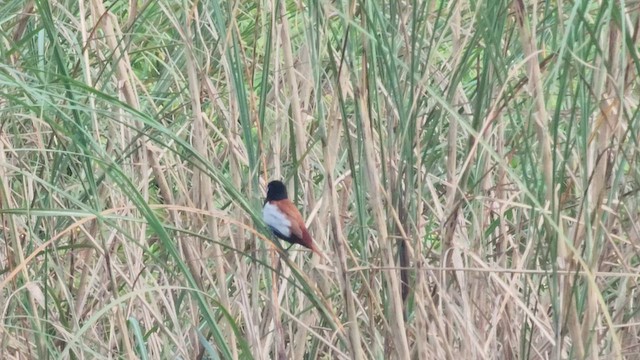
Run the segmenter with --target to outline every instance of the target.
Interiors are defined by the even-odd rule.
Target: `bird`
[[[268,183],[267,192],[262,211],[264,220],[275,236],[291,244],[286,250],[288,251],[295,243],[303,246],[322,256],[322,252],[316,247],[311,236],[306,227],[301,214],[294,204],[288,197],[286,186],[280,180],[275,180]]]

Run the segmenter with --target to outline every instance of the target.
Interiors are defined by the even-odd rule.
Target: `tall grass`
[[[0,214],[2,221],[0,256],[0,358],[181,358],[462,359],[634,358],[640,354],[638,287],[640,261],[639,194],[638,34],[640,19],[636,2],[415,1],[409,2],[223,2],[216,0],[193,2],[60,2],[7,0],[0,5]],[[284,179],[327,260],[294,246],[288,253],[266,232],[259,213],[267,181]]]

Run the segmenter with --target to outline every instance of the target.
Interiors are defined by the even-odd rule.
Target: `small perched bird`
[[[299,244],[322,256],[323,255],[315,245],[306,227],[301,214],[292,202],[288,197],[285,185],[280,181],[271,181],[268,185],[267,193],[262,212],[264,221],[277,237],[291,244],[289,248],[294,244]]]

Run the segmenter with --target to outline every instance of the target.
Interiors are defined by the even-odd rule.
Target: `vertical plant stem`
[[[394,330],[392,337],[396,353],[399,359],[409,359],[408,343],[406,337],[404,317],[402,311],[402,300],[400,295],[399,276],[392,251],[392,243],[388,235],[386,218],[384,214],[384,208],[380,194],[380,187],[378,175],[378,163],[376,159],[373,135],[368,108],[368,88],[366,70],[363,70],[361,82],[356,93],[356,99],[360,113],[360,124],[362,131],[365,161],[365,172],[369,194],[369,202],[378,234],[378,239],[383,265],[390,270],[384,272],[387,294],[389,298],[390,314],[389,322]],[[365,64],[362,69],[367,69]]]

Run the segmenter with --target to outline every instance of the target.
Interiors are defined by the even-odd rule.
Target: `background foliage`
[[[638,34],[640,22],[637,2],[589,1],[316,1],[87,1],[5,0],[0,6],[0,214],[2,222],[0,257],[0,358],[257,358],[390,359],[631,358],[640,352],[638,283],[640,260],[639,193]],[[287,253],[265,233],[260,212],[266,181],[284,178],[327,260],[295,246]]]

